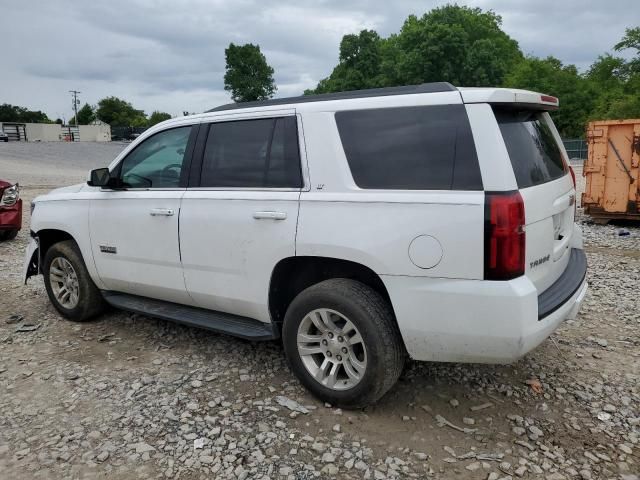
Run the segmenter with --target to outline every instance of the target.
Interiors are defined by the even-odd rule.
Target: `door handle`
[[[253,219],[263,219],[280,220],[284,220],[287,218],[287,214],[285,212],[267,211],[258,211],[253,213]]]
[[[173,209],[161,208],[153,208],[149,212],[151,216],[172,216],[174,215],[174,211]]]

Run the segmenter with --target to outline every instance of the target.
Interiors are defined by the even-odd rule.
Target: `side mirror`
[[[100,168],[91,170],[87,183],[89,186],[106,187],[110,182],[110,172],[108,168]]]

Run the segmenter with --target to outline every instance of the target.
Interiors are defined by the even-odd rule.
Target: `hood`
[[[14,184],[0,179],[0,190],[4,190],[4,188],[8,187],[13,185]]]
[[[47,195],[51,195],[67,193],[77,193],[83,190],[83,187],[87,186],[86,183],[80,183],[75,185],[58,188],[50,191]]]
[[[86,187],[91,188],[84,183],[74,185],[55,189],[47,193],[39,196],[34,199],[33,202],[36,203],[40,201],[54,200],[58,195],[72,194],[80,192]]]

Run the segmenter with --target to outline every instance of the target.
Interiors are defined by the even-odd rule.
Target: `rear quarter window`
[[[437,105],[336,112],[335,116],[341,140],[352,175],[358,187],[365,189],[450,190],[482,190],[482,181],[475,147],[465,108],[461,105]]]
[[[560,148],[543,113],[538,111],[517,111],[496,109],[494,112],[509,155],[517,183],[519,188],[525,188],[545,183],[560,178],[569,171]]]

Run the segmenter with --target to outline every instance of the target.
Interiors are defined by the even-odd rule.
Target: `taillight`
[[[525,220],[524,203],[518,190],[510,192],[486,192],[485,197],[485,270],[484,279],[489,280],[509,280],[523,275],[525,270]]]

